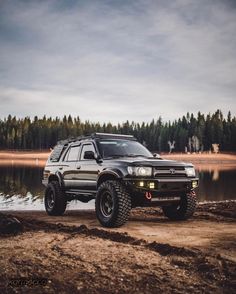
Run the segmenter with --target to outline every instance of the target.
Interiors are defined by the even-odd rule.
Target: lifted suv
[[[131,208],[137,207],[156,206],[161,206],[165,215],[172,220],[182,220],[187,219],[193,215],[196,207],[196,196],[194,190],[198,185],[198,182],[193,165],[169,160],[164,160],[158,156],[151,153],[132,136],[100,133],[95,133],[90,136],[67,140],[58,142],[50,156],[46,164],[43,175],[43,183],[46,187],[45,196],[45,206],[46,210],[49,215],[62,215],[66,208],[67,202],[75,199],[85,202],[95,199],[96,214],[99,221],[103,226],[110,227],[117,227],[123,225],[128,219]]]

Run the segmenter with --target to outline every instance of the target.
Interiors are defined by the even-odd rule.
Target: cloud
[[[221,108],[225,113],[230,109],[235,115],[236,65],[235,52],[236,10],[230,3],[214,1],[143,1],[107,1],[35,1],[27,2],[23,1],[3,2],[0,7],[0,104],[0,118],[10,114],[21,116],[28,115],[32,116],[45,114],[54,116],[68,114],[79,115],[83,119],[106,121],[149,120],[161,116],[165,119],[175,119],[188,111],[195,112],[199,110],[206,112]],[[6,97],[12,103],[6,104]]]

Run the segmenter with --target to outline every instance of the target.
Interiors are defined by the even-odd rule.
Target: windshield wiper
[[[115,154],[117,155],[110,155],[105,157],[103,157],[107,159],[108,158],[114,158],[125,157],[128,155]]]

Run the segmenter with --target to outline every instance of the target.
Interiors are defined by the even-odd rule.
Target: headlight
[[[137,176],[144,176],[142,177],[151,176],[152,174],[152,168],[150,167],[136,167],[128,166],[128,172],[130,175]]]
[[[188,177],[195,177],[196,176],[195,169],[192,167],[185,167],[185,170]]]

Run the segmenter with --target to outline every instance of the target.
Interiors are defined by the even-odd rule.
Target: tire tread
[[[45,207],[48,214],[54,216],[58,216],[63,215],[66,209],[67,203],[64,191],[62,189],[58,181],[53,181],[48,184],[48,185],[45,192],[45,195],[46,197],[47,189],[54,189],[55,197],[55,206],[50,212],[46,207],[46,200],[45,203]]]
[[[106,181],[101,184],[98,189],[98,194],[104,189],[109,187],[110,190],[114,191],[117,197],[118,203],[118,210],[116,216],[116,217],[106,224],[102,223],[102,225],[109,227],[119,227],[121,226],[128,220],[131,208],[131,198],[125,187],[118,181],[112,180],[114,181]],[[97,197],[96,199],[96,210],[97,216],[100,222],[99,216],[97,212],[97,210],[99,206],[97,202]]]

